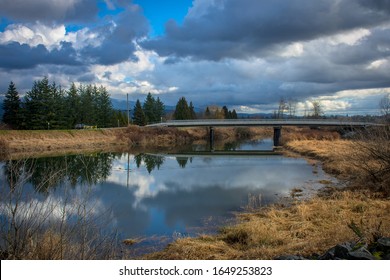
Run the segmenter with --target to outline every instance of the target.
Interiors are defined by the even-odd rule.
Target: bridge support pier
[[[209,127],[209,135],[210,147],[210,151],[214,151],[214,129],[213,127]]]
[[[273,136],[274,145],[275,147],[280,146],[281,131],[282,127],[274,127],[274,138]]]

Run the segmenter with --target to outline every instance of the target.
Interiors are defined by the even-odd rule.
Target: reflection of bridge
[[[214,127],[239,127],[262,126],[272,126],[274,129],[274,146],[279,146],[281,134],[281,128],[284,126],[291,126],[324,127],[335,127],[352,128],[372,126],[380,126],[380,124],[366,122],[344,121],[337,120],[317,119],[262,119],[205,119],[203,120],[175,120],[164,122],[148,125],[150,127],[209,127],[210,135],[209,133],[211,146],[213,146],[214,136]]]
[[[151,154],[149,155],[158,156],[166,156],[180,158],[203,157],[210,157],[227,156],[250,157],[257,156],[261,157],[266,156],[275,156],[282,155],[282,152],[281,152],[277,150],[239,150],[235,151],[199,151],[185,152],[177,153],[155,154]]]

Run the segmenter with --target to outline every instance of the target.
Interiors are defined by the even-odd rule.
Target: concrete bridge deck
[[[308,126],[321,127],[326,126],[349,127],[359,127],[376,126],[380,126],[380,124],[367,122],[342,121],[338,120],[316,119],[207,119],[201,120],[172,120],[164,122],[147,125],[147,126],[152,127],[220,127],[224,127],[255,126],[270,126],[274,127],[289,126]]]

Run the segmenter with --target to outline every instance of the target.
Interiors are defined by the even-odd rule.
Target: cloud
[[[50,26],[45,25],[39,22],[35,22],[37,23],[27,25],[21,24],[12,24],[6,27],[5,31],[0,33],[0,44],[6,44],[9,42],[17,42],[21,44],[26,44],[32,47],[35,47],[39,45],[43,45],[49,48],[60,45],[61,41],[63,41],[65,37],[66,33],[66,29],[64,25]]]
[[[138,56],[135,56],[137,40],[147,35],[149,26],[147,21],[138,6],[130,5],[125,10],[115,17],[110,19],[108,22],[93,28],[86,28],[73,32],[66,32],[65,25],[52,25],[36,22],[30,25],[24,24],[13,24],[8,26],[4,32],[0,32],[0,55],[2,63],[0,67],[6,69],[13,69],[32,68],[40,64],[73,65],[91,65],[95,64],[106,65],[111,65],[123,62],[129,60],[136,60]]]
[[[165,36],[148,40],[142,45],[146,48],[152,49],[162,56],[191,57],[196,59],[219,60],[226,58],[232,58],[247,59],[253,57],[266,56],[268,51],[276,45],[288,45],[298,41],[309,41],[325,36],[333,35],[350,30],[379,25],[390,20],[387,14],[380,10],[381,6],[374,8],[369,5],[362,5],[359,1],[349,0],[322,0],[318,1],[304,0],[293,0],[289,1],[279,0],[270,1],[246,0],[241,1],[229,0],[212,1],[207,4],[203,1],[194,1],[194,7],[186,18],[182,26],[173,21],[167,23]]]
[[[60,45],[59,49],[54,49],[53,51],[49,51],[46,47],[42,45],[38,45],[35,47],[31,47],[26,44],[20,44],[15,42],[5,45],[0,45],[0,61],[2,61],[0,68],[7,69],[20,69],[33,68],[40,64],[48,64],[71,65],[78,65],[82,64],[77,60],[77,55],[70,43],[62,42]]]
[[[97,1],[93,0],[69,0],[65,1],[61,0],[0,0],[0,16],[6,17],[13,20],[28,21],[62,22],[77,21],[83,22],[91,20],[97,15],[98,11]]]

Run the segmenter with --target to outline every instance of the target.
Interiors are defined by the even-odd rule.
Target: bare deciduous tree
[[[383,97],[380,101],[379,105],[380,107],[381,113],[384,117],[387,122],[389,122],[390,120],[390,93],[386,94],[388,95],[383,96]]]
[[[289,116],[290,118],[294,118],[296,113],[297,101],[297,100],[293,98],[289,98],[288,103],[288,108]]]
[[[320,101],[318,100],[313,100],[312,102],[311,100],[312,106],[312,117],[315,118],[319,118],[324,114],[323,107]]]

